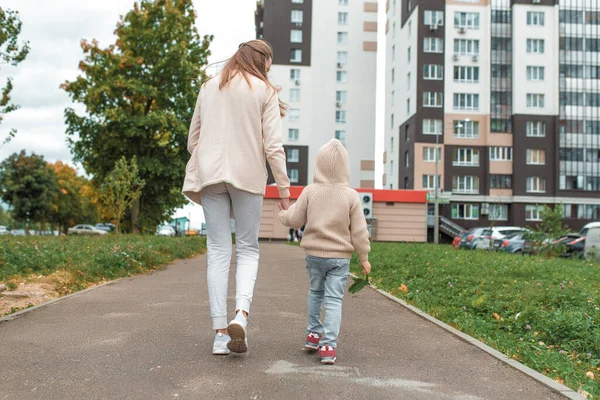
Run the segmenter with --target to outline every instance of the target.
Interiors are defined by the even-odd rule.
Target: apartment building
[[[269,79],[281,89],[279,97],[289,105],[289,111],[283,121],[284,143],[286,149],[288,173],[293,185],[306,185],[312,183],[315,156],[320,147],[333,138],[341,139],[350,154],[351,186],[358,188],[374,188],[376,63],[377,45],[377,2],[346,0],[315,1],[311,0],[262,0],[257,2],[255,18],[257,38],[267,40],[274,47],[274,58]],[[268,183],[274,182],[271,176]]]
[[[441,206],[441,215],[464,227],[495,225],[526,225],[540,220],[539,210],[542,205],[558,204],[564,208],[567,223],[575,230],[589,221],[600,219],[600,3],[596,0],[389,0],[387,7],[386,116],[383,186],[390,188],[440,190],[439,196],[450,203]]]

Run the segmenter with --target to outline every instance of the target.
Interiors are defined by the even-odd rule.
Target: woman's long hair
[[[219,87],[221,89],[229,84],[229,83],[236,75],[241,74],[250,86],[249,74],[264,82],[273,89],[276,95],[279,90],[268,80],[266,61],[273,58],[273,49],[271,45],[265,41],[261,40],[251,40],[240,45],[236,53],[227,61],[220,74],[221,81]],[[279,99],[280,115],[284,116],[287,110],[287,105]]]

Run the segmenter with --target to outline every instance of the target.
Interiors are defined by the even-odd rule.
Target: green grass
[[[576,260],[550,259],[480,251],[459,251],[450,247],[421,244],[389,244],[375,243],[370,258],[372,265],[371,282],[381,288],[528,366],[576,390],[583,390],[598,400],[600,393],[600,264]],[[352,271],[359,273],[360,267],[354,258]],[[594,373],[595,380],[585,375],[589,372]]]
[[[65,294],[80,290],[96,283],[143,273],[147,271],[160,268],[174,260],[188,258],[205,251],[205,239],[197,237],[179,238],[151,236],[117,235],[108,235],[100,237],[73,237],[69,236],[53,237],[0,237],[0,282],[6,282],[9,289],[14,289],[16,281],[29,276],[44,276],[55,274],[57,278],[55,282],[59,293]]]

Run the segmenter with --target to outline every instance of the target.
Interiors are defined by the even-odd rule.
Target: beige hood
[[[318,150],[316,158],[316,165],[314,175],[314,183],[341,184],[348,186],[350,181],[349,156],[345,148],[338,139],[333,139]]]

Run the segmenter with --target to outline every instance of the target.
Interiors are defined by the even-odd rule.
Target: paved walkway
[[[25,314],[17,319],[0,324],[0,399],[315,399],[557,399],[561,397],[533,380],[369,289],[346,297],[337,366],[321,366],[316,357],[303,351],[307,282],[302,249],[280,244],[264,244],[249,333],[250,353],[245,356],[216,357],[210,354],[213,336],[208,315],[204,257],[176,263],[167,270],[105,286]],[[235,282],[232,267],[231,294]]]

